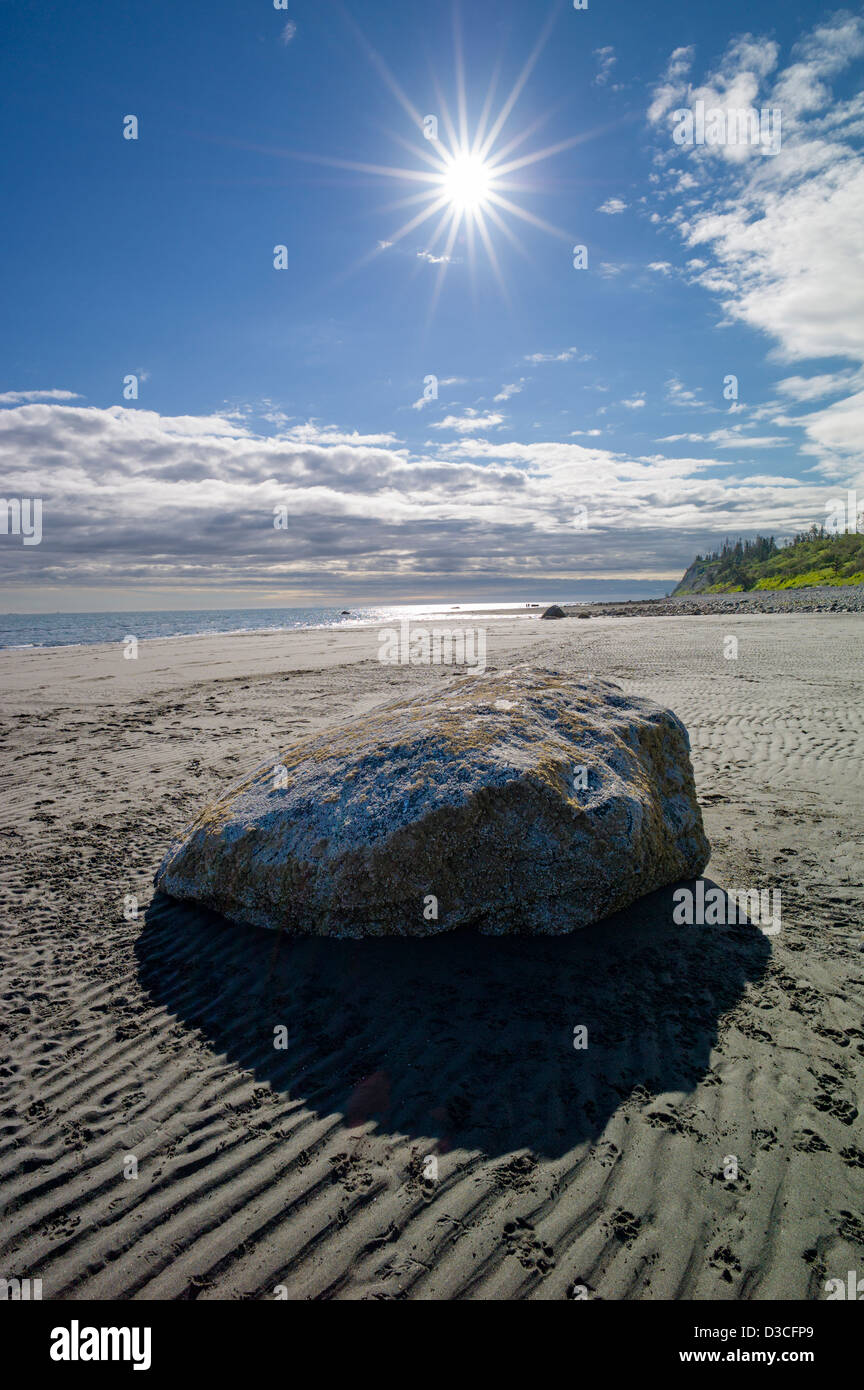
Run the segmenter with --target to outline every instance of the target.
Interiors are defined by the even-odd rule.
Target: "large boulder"
[[[424,936],[472,924],[485,933],[565,933],[611,914],[663,885],[700,874],[710,857],[694,786],[687,731],[675,715],[606,681],[577,679],[557,672],[516,669],[460,679],[434,692],[400,700],[325,732],[305,737],[237,783],[206,808],[169,850],[156,876],[156,887],[177,898],[194,900],[237,922],[291,932],[338,936],[395,935]]]
[[[566,618],[567,614],[559,605],[550,605],[540,616],[542,620],[555,619],[561,619]]]

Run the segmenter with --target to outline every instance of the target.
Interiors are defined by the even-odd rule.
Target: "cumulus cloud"
[[[677,49],[671,56],[665,72],[654,92],[647,114],[650,124],[667,123],[676,110],[693,108],[697,102],[703,103],[706,110],[720,109],[726,112],[750,109],[755,103],[762,81],[776,66],[779,51],[777,43],[766,38],[756,39],[750,34],[734,38],[729,44],[718,66],[708,74],[702,83],[694,85],[690,78],[694,49]],[[752,147],[725,143],[701,146],[700,153],[703,157],[714,158],[720,157],[735,162],[745,160],[753,151]]]
[[[861,273],[861,227],[864,223],[864,161],[859,140],[864,132],[864,104],[859,98],[835,103],[831,83],[864,55],[864,17],[843,12],[821,20],[795,44],[785,61],[775,40],[746,34],[732,41],[717,66],[699,83],[692,78],[693,53],[677,49],[654,92],[647,119],[663,134],[657,158],[671,197],[685,169],[698,184],[698,195],[686,206],[677,205],[665,219],[693,254],[687,264],[691,280],[718,298],[726,323],[740,322],[765,335],[773,358],[792,364],[839,357],[853,365],[830,371],[831,387],[860,388],[828,408],[795,417],[807,437],[804,447],[827,473],[860,466],[860,441],[864,433],[864,404],[859,373],[864,361],[864,277]],[[709,104],[781,108],[783,147],[772,158],[746,158],[723,164],[707,146],[672,151],[666,118],[675,106],[689,104],[699,96]],[[825,371],[788,377],[783,392],[802,406],[827,394]]]
[[[610,197],[596,209],[598,212],[612,215],[620,214],[627,210],[628,204],[622,199],[618,197]]]
[[[687,76],[691,68],[695,51],[693,47],[679,47],[674,50],[668,61],[662,78],[655,88],[648,111],[648,119],[653,124],[657,124],[672,108],[681,104],[687,93]]]
[[[846,398],[797,420],[805,429],[810,444],[803,445],[805,451],[814,454],[825,462],[828,474],[843,475],[842,460],[854,461],[860,469],[862,456],[862,429],[864,425],[864,391],[860,391]],[[864,478],[864,471],[858,476]]]
[[[810,377],[792,376],[777,382],[777,389],[785,396],[796,402],[806,402],[845,392],[852,386],[864,386],[864,372],[856,369],[848,369],[834,373],[820,374]]]

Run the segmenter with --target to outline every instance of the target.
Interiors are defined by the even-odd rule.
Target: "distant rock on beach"
[[[567,614],[559,605],[551,605],[540,615],[541,619],[557,619],[566,618]]]
[[[308,736],[269,760],[206,808],[168,852],[156,876],[156,887],[176,898],[194,900],[236,922],[295,933],[345,937],[376,935],[426,936],[470,925],[487,934],[562,934],[605,917],[655,889],[702,873],[710,853],[695,792],[687,732],[675,715],[645,699],[626,695],[615,684],[522,667],[461,679],[435,693],[401,699],[318,735]]]

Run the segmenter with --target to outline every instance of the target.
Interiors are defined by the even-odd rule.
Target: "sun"
[[[494,176],[491,168],[478,153],[460,151],[445,159],[446,167],[441,177],[441,192],[455,213],[472,213],[487,207],[494,189]]]
[[[521,202],[525,195],[532,200],[550,189],[550,181],[536,178],[534,167],[593,137],[599,131],[579,131],[544,147],[526,152],[525,144],[554,112],[546,112],[518,131],[504,133],[519,98],[549,38],[557,13],[554,6],[509,93],[493,115],[498,72],[494,74],[475,121],[469,113],[470,101],[465,77],[460,24],[454,19],[456,107],[452,116],[437,80],[433,78],[434,110],[421,111],[403,90],[383,60],[352,21],[350,25],[363,49],[421,138],[417,141],[398,131],[391,131],[392,138],[412,155],[412,163],[393,166],[287,151],[284,155],[401,183],[407,193],[381,210],[412,209],[405,222],[378,238],[376,245],[336,278],[346,279],[377,256],[412,238],[418,261],[438,267],[430,313],[434,308],[449,266],[466,262],[473,283],[478,255],[484,253],[505,300],[510,296],[494,242],[502,238],[524,257],[530,256],[511,224],[520,222],[573,244],[573,234],[542,219]]]

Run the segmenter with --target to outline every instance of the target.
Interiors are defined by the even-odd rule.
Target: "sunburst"
[[[506,298],[507,292],[492,234],[497,232],[523,256],[529,255],[512,225],[518,221],[569,242],[573,234],[542,219],[510,195],[543,192],[545,187],[522,183],[513,177],[598,134],[585,131],[528,153],[517,153],[553,113],[549,112],[506,139],[505,130],[520,96],[549,37],[557,13],[553,10],[506,99],[492,117],[498,73],[493,76],[473,133],[469,126],[467,89],[458,14],[454,10],[456,121],[452,117],[437,81],[435,85],[437,112],[424,116],[411,101],[377,51],[373,49],[350,16],[345,15],[367,55],[422,137],[418,142],[392,130],[392,138],[410,152],[416,163],[410,166],[391,166],[309,155],[294,155],[311,161],[393,180],[407,188],[422,184],[422,190],[408,195],[380,210],[413,209],[404,224],[386,232],[376,246],[344,273],[352,274],[438,217],[418,256],[438,265],[438,277],[432,301],[435,305],[461,233],[465,238],[472,277],[476,274],[477,249],[481,246]]]

